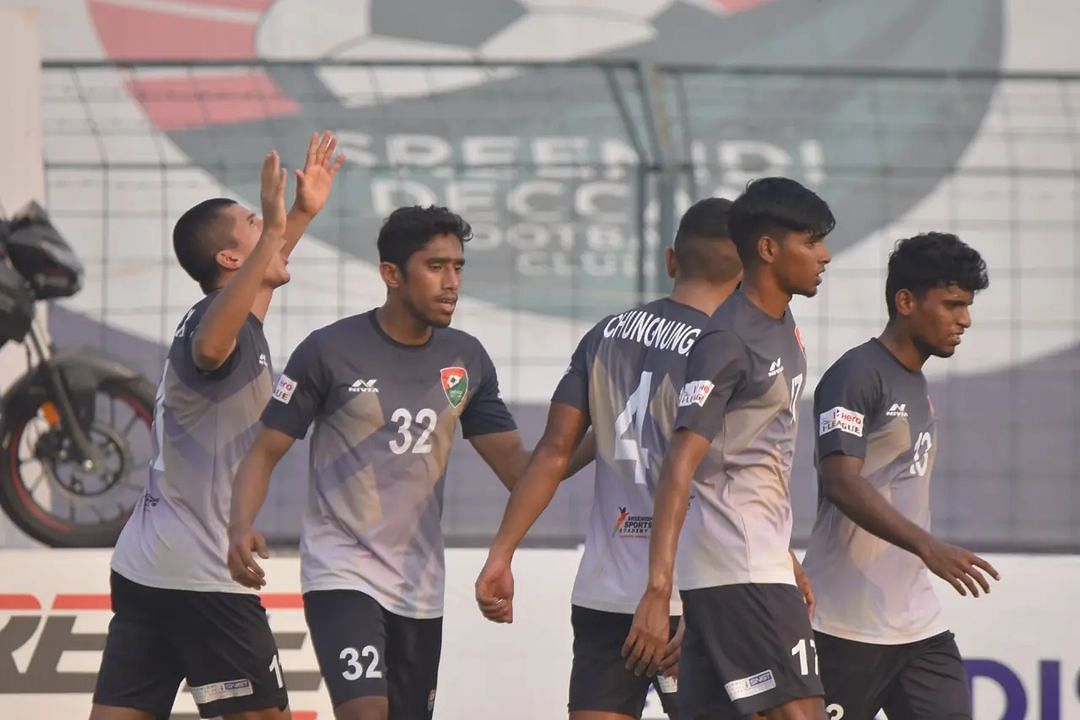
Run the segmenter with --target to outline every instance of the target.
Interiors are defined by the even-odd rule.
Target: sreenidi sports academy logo
[[[620,507],[619,512],[612,535],[627,538],[648,538],[651,531],[652,518],[649,516],[634,516],[630,514],[626,507]]]
[[[260,197],[255,162],[272,142],[294,166],[314,129],[336,130],[351,164],[329,201],[317,235],[357,258],[377,262],[373,240],[382,219],[398,204],[448,204],[471,220],[476,237],[469,247],[469,293],[485,300],[565,316],[587,306],[600,315],[633,303],[636,289],[636,154],[604,73],[591,68],[271,66],[140,70],[127,88],[155,125],[190,159],[256,208]],[[867,11],[867,0],[636,0],[632,2],[521,0],[377,0],[335,4],[335,12],[313,12],[310,0],[176,0],[166,3],[87,0],[102,46],[110,59],[159,58],[382,60],[529,60],[642,59],[663,64],[838,67],[997,68],[1002,50],[1002,1],[892,0]],[[959,159],[980,126],[995,88],[992,82],[947,85],[931,80],[779,76],[695,72],[675,77],[657,97],[685,93],[693,136],[683,152],[696,164],[697,195],[734,196],[749,178],[782,173],[808,183],[832,204],[843,230],[830,239],[834,253],[898,218],[928,195]],[[626,102],[641,105],[633,78],[625,77]],[[875,168],[899,168],[877,184]],[[645,238],[655,249],[671,239]],[[649,270],[666,283],[662,266]]]

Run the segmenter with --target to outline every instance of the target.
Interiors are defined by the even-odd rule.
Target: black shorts
[[[679,707],[682,717],[737,718],[782,705],[798,699],[824,695],[814,654],[814,640],[805,603],[795,586],[783,584],[739,584],[681,591],[686,629],[680,661]]]
[[[428,720],[433,715],[442,637],[442,618],[416,619],[393,614],[380,606],[377,601],[365,593],[349,590],[311,591],[304,594],[305,614],[320,670],[327,684],[332,703],[335,708],[345,702],[359,697],[380,696],[388,698],[389,716],[395,720]]]
[[[582,607],[574,605],[571,612],[571,620],[574,633],[573,650],[573,662],[570,680],[569,711],[591,711],[615,713],[641,718],[650,685],[655,686],[665,712],[670,716],[675,710],[677,682],[669,678],[637,676],[625,667],[626,661],[622,656],[622,648],[632,625],[633,615],[607,612]],[[679,617],[671,617],[671,634],[676,633]]]
[[[114,572],[110,576],[112,614],[93,700],[95,704],[139,709],[159,718],[168,718],[181,682],[186,679],[202,718],[213,718],[227,713],[288,707],[287,693],[275,641],[259,598],[253,594],[159,589],[135,583]]]
[[[872,720],[880,709],[884,709],[888,717],[909,720],[971,720],[972,714],[967,675],[952,633],[946,632],[921,641],[899,645],[881,645],[851,641],[815,632],[822,680],[826,689],[826,705],[835,713],[839,710],[844,720]]]

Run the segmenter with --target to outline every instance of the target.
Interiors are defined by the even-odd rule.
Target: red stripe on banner
[[[726,11],[730,13],[736,13],[751,9],[757,6],[772,2],[775,0],[715,0],[717,4],[721,6]]]
[[[40,602],[35,596],[27,594],[0,594],[0,611],[40,610],[41,606]]]
[[[111,597],[107,594],[58,594],[55,598],[52,605],[52,610],[73,610],[77,611],[88,610],[111,610]]]
[[[268,593],[260,595],[263,606],[268,609],[303,609],[303,600],[301,594],[291,593]],[[298,717],[294,711],[294,718]]]
[[[91,0],[89,8],[101,42],[110,60],[141,59],[177,59],[210,58],[222,60],[242,60],[255,58],[255,23],[185,16],[166,12],[111,4],[101,0]]]
[[[272,4],[273,0],[185,0],[185,4],[197,6],[223,7],[228,9],[258,11],[262,13],[268,6]]]
[[[188,77],[135,79],[127,82],[129,91],[141,104],[152,122],[163,132],[258,121],[266,118],[297,114],[300,108],[298,103],[282,93],[265,71],[244,69]]]

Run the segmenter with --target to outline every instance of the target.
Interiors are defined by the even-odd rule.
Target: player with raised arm
[[[90,720],[149,720],[168,717],[181,682],[186,679],[202,718],[223,716],[228,720],[280,720],[290,716],[277,647],[258,596],[235,585],[224,562],[232,477],[255,435],[258,418],[272,391],[269,348],[262,327],[274,289],[288,282],[287,257],[326,200],[344,157],[333,158],[337,140],[329,133],[312,136],[304,169],[297,171],[296,203],[286,215],[284,197],[287,179],[276,151],[265,157],[261,177],[262,218],[227,198],[203,201],[183,214],[174,227],[173,243],[180,264],[207,294],[186,313],[174,334],[158,392],[154,426],[154,452],[146,492],[120,535],[111,563],[112,618],[97,680]]]
[[[569,707],[571,720],[618,720],[641,718],[650,684],[656,685],[665,713],[675,718],[676,681],[674,677],[682,634],[676,632],[682,607],[676,597],[670,605],[670,639],[657,676],[641,677],[626,669],[621,649],[646,580],[653,494],[674,418],[678,389],[683,385],[688,353],[712,313],[733,292],[741,277],[742,266],[727,230],[729,200],[710,198],[696,203],[683,215],[672,247],[667,250],[667,269],[675,284],[669,296],[604,318],[582,338],[551,401],[546,429],[522,478],[514,489],[486,564],[476,583],[477,601],[487,618],[501,623],[512,620],[513,584],[511,561],[519,542],[551,501],[587,428],[592,425],[596,447],[595,492],[584,552],[573,591],[571,616],[574,638]]]
[[[969,308],[977,292],[988,287],[987,269],[979,253],[951,234],[927,233],[899,241],[889,259],[885,293],[889,319],[882,334],[848,351],[826,371],[815,392],[816,458],[820,487],[818,513],[804,562],[817,590],[818,602],[813,625],[829,717],[846,720],[872,720],[882,708],[892,720],[970,720],[972,712],[966,673],[952,633],[948,631],[930,579],[930,571],[949,582],[962,595],[991,591],[983,572],[998,580],[999,575],[989,563],[964,549],[943,543],[930,534],[930,483],[938,442],[934,409],[922,369],[929,357],[951,357],[971,322]]]
[[[624,647],[629,668],[650,675],[661,661],[668,636],[668,613],[678,546],[678,581],[687,629],[680,662],[679,707],[683,718],[697,720],[760,715],[772,720],[823,720],[822,686],[810,658],[813,638],[804,597],[798,588],[789,547],[792,525],[789,484],[797,427],[797,409],[805,375],[805,351],[789,305],[793,295],[814,296],[830,257],[823,240],[834,227],[834,216],[821,198],[795,181],[782,177],[753,181],[732,205],[728,226],[744,267],[743,285],[714,314],[691,351],[670,447],[663,463],[654,514],[648,581]]]
[[[228,561],[234,579],[252,588],[266,581],[252,551],[267,557],[265,541],[252,524],[266,496],[271,471],[288,448],[314,424],[310,449],[309,488],[300,549],[305,612],[319,666],[327,683],[337,720],[420,720],[432,716],[441,649],[444,584],[443,486],[450,450],[458,427],[507,488],[512,486],[528,459],[512,417],[500,397],[496,369],[478,338],[448,327],[457,303],[470,227],[461,217],[442,207],[404,207],[393,211],[378,233],[379,271],[388,291],[383,306],[346,318],[311,333],[294,351],[262,416],[263,426],[237,474],[233,496]]]

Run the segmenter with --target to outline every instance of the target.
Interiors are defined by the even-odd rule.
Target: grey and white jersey
[[[189,310],[175,332],[158,390],[153,428],[154,459],[151,464],[146,491],[120,535],[112,559],[112,568],[129,580],[152,587],[198,591],[249,592],[231,579],[226,563],[228,522],[233,482],[237,468],[253,442],[258,429],[258,419],[272,392],[270,353],[260,320],[250,314],[237,337],[235,349],[222,367],[210,373],[199,370],[192,359],[192,339],[216,293],[204,298]]]
[[[443,611],[444,573],[444,541],[441,526],[444,481],[450,450],[459,421],[465,438],[517,429],[500,395],[494,364],[476,337],[454,329],[437,329],[423,346],[401,345],[383,332],[373,311],[343,319],[313,332],[293,351],[261,420],[266,426],[301,439],[314,422],[309,465],[310,482],[301,540],[302,591],[342,589],[363,591],[392,613],[415,618],[440,617]]]
[[[583,337],[551,401],[569,404],[585,413],[594,430],[596,441],[595,490],[584,552],[572,595],[573,604],[602,611],[633,614],[646,585],[654,499],[663,458],[669,446],[675,416],[677,394],[684,381],[688,355],[709,316],[694,308],[666,298],[605,318]],[[681,603],[674,592],[671,610],[673,615],[681,614]]]
[[[797,430],[797,404],[802,392],[806,363],[800,334],[789,308],[782,319],[772,318],[752,303],[742,291],[736,291],[714,314],[690,353],[685,383],[679,395],[675,429],[685,428],[712,441],[694,479],[691,503],[680,539],[677,564],[679,589],[684,590],[744,583],[795,583],[789,548],[792,520],[789,484]]]
[[[905,517],[928,531],[930,527],[929,487],[937,445],[934,414],[924,376],[905,367],[875,338],[847,352],[824,375],[815,392],[814,410],[817,421],[816,462],[834,453],[863,458],[862,476]],[[812,579],[817,605],[813,626],[821,632],[854,641],[879,644],[901,644],[926,639],[946,630],[928,570],[918,557],[862,529],[822,496],[803,567]]]

